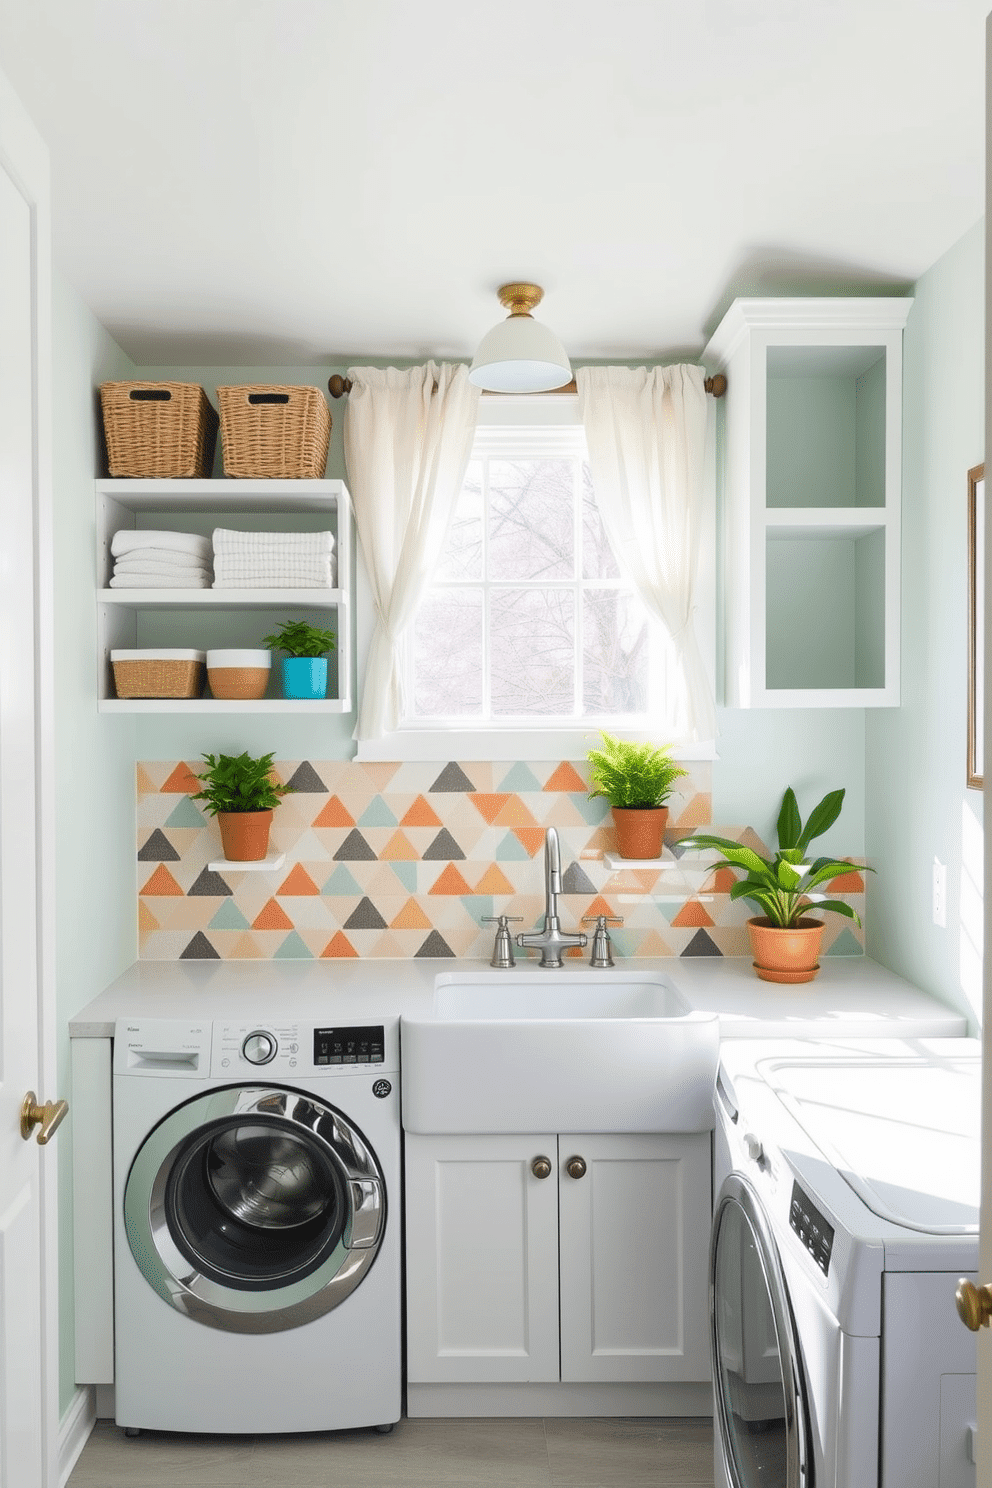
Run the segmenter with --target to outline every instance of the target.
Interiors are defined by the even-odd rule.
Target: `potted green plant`
[[[283,693],[285,698],[302,699],[321,699],[326,696],[328,664],[327,653],[335,648],[335,632],[315,626],[302,620],[284,622],[274,633],[263,639],[263,645],[271,650],[278,650],[285,653],[282,664]]]
[[[676,780],[687,775],[687,771],[670,758],[671,747],[622,740],[602,731],[603,746],[588,751],[592,789],[588,798],[603,797],[610,803],[620,856],[630,859],[655,859],[660,857],[669,810],[666,804]]]
[[[225,857],[232,861],[258,861],[266,857],[273,812],[281,797],[293,789],[272,778],[273,752],[254,758],[245,752],[237,755],[203,753],[207,768],[198,778],[203,788],[191,799],[204,802],[206,810],[218,818]]]
[[[721,837],[698,833],[682,840],[683,848],[718,849],[725,865],[745,872],[730,890],[731,899],[748,898],[762,913],[748,921],[756,972],[761,979],[778,982],[805,982],[813,979],[819,970],[818,960],[824,922],[811,917],[811,909],[835,912],[862,924],[855,910],[843,901],[825,897],[823,886],[841,876],[857,871],[851,863],[824,856],[807,863],[806,856],[810,841],[824,833],[839,817],[845,794],[844,789],[829,792],[812,811],[803,826],[794,790],[790,787],[785,790],[777,825],[778,849],[773,858],[765,858],[748,846]]]

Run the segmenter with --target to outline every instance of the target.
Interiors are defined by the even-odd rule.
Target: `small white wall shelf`
[[[352,711],[352,621],[351,612],[353,535],[350,496],[341,480],[245,480],[223,479],[179,480],[108,479],[96,481],[96,571],[99,656],[98,703],[100,711],[126,713],[249,713],[338,714]],[[282,617],[312,616],[312,623],[325,624],[328,609],[336,613],[336,648],[330,660],[337,670],[336,696],[321,700],[293,700],[275,696],[255,701],[216,700],[209,696],[196,699],[117,699],[110,660],[111,649],[195,644],[199,648],[257,645]],[[250,530],[334,530],[337,587],[318,589],[113,589],[108,586],[113,569],[110,541],[117,530],[138,527],[210,532],[215,526]],[[279,668],[274,666],[272,688],[278,689]]]
[[[244,872],[274,872],[281,868],[285,862],[285,852],[270,854],[263,859],[257,860],[232,860],[224,858],[207,863],[209,871],[219,873]]]

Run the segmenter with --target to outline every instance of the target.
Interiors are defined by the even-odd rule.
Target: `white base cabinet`
[[[702,1382],[709,1380],[707,1269],[706,1262],[711,1209],[709,1132],[674,1136],[653,1134],[406,1136],[408,1371],[409,1383]],[[580,1157],[585,1170],[580,1177],[569,1176],[568,1165]],[[542,1157],[551,1165],[547,1178],[534,1165]]]

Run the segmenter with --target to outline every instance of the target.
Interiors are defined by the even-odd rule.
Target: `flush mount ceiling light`
[[[543,290],[535,284],[514,282],[503,286],[497,292],[500,303],[510,311],[509,316],[491,329],[483,338],[469,370],[470,381],[484,390],[501,393],[529,393],[551,391],[571,382],[572,372],[568,358],[558,338],[546,327],[532,318],[531,312],[543,299]]]

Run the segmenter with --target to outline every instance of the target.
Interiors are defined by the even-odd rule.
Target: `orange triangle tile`
[[[488,824],[493,825],[500,813],[510,799],[510,795],[506,793],[500,794],[484,793],[480,792],[470,795],[472,803],[484,818]]]
[[[420,855],[403,832],[398,829],[379,854],[380,859],[386,861],[414,861],[419,860]]]
[[[143,900],[139,898],[138,905],[138,926],[139,932],[146,933],[159,929],[160,924]]]
[[[412,896],[390,923],[390,929],[396,930],[403,929],[432,929],[432,922],[419,904]]]
[[[839,876],[828,884],[822,886],[827,893],[834,894],[842,894],[861,893],[865,892],[865,883],[862,874],[852,868],[852,872]]]
[[[689,900],[671,922],[673,927],[683,928],[692,927],[705,927],[712,926],[714,922],[701,903],[697,900]]]
[[[585,913],[590,916],[596,916],[601,914],[612,917],[615,912],[603,896],[599,895],[593,899]]]
[[[718,867],[705,882],[700,893],[729,893],[733,885],[737,880],[737,876],[730,867]]]
[[[691,827],[697,827],[708,825],[712,819],[712,802],[710,793],[696,793],[679,813],[672,825],[680,828]]]
[[[136,792],[139,797],[146,794],[158,793],[158,788],[140,762],[136,768]]]
[[[650,893],[655,887],[660,876],[659,871],[654,869],[631,869],[634,878],[639,884],[644,893]]]
[[[146,895],[157,896],[172,895],[183,896],[184,892],[176,880],[164,864],[160,864],[139,892]]]
[[[256,917],[252,923],[252,928],[258,930],[272,930],[293,929],[293,922],[274,898],[270,898]]]
[[[535,823],[535,817],[518,795],[511,795],[495,819],[495,824],[511,827],[532,827]]]
[[[543,791],[569,792],[573,793],[578,792],[587,793],[588,787],[571,763],[566,761],[561,763],[552,774],[543,787]]]
[[[522,844],[530,857],[534,857],[544,845],[545,839],[545,832],[543,828],[518,826],[513,828],[514,835]]]
[[[343,932],[338,931],[327,944],[321,953],[321,958],[358,958],[358,953]]]
[[[264,954],[256,941],[248,933],[243,933],[234,943],[229,956],[234,959],[262,959]]]
[[[301,864],[296,864],[277,891],[278,895],[290,896],[319,895],[320,890]]]
[[[427,801],[423,794],[419,794],[401,820],[401,825],[409,827],[438,827],[442,825],[441,820]]]
[[[344,806],[337,795],[330,797],[312,823],[313,827],[332,828],[350,828],[355,826],[355,819]]]
[[[575,946],[577,947],[571,947],[566,950],[565,955],[567,958],[579,960],[584,958],[585,953],[582,948]]]
[[[673,955],[673,949],[660,935],[657,931],[649,930],[638,945],[637,954],[642,956],[661,957],[667,957]]]
[[[492,864],[486,871],[475,887],[475,894],[503,895],[516,893],[515,888],[508,880],[498,865]]]
[[[449,863],[440,875],[429,892],[433,894],[444,895],[470,895],[472,891],[469,885],[453,863]]]
[[[171,773],[161,787],[161,793],[171,793],[190,794],[197,793],[200,789],[200,781],[188,764],[181,761]]]

